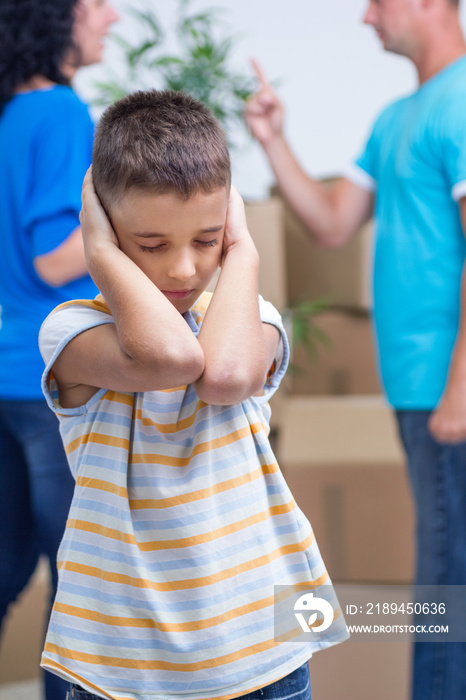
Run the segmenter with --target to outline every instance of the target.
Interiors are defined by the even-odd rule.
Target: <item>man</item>
[[[365,149],[346,176],[329,190],[303,172],[282,134],[283,108],[260,69],[256,66],[261,88],[247,105],[246,118],[251,131],[260,142],[270,162],[283,196],[307,225],[314,240],[330,248],[345,244],[374,213],[377,222],[374,268],[374,317],[382,378],[389,402],[395,410],[408,462],[417,511],[417,560],[416,583],[426,585],[466,585],[466,286],[462,279],[466,250],[466,88],[466,46],[459,21],[457,0],[370,0],[363,21],[375,29],[386,50],[409,57],[418,71],[419,87],[415,93],[390,105],[377,119]],[[438,642],[415,644],[413,700],[458,700],[466,698],[466,644]]]

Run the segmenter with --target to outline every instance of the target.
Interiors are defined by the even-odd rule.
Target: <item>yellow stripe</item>
[[[98,693],[106,695],[113,700],[134,700],[134,697],[119,695],[112,695],[91,683],[79,675],[51,659],[44,656],[42,659],[42,665],[46,668],[54,668],[77,680],[79,685],[87,685],[95,689]],[[242,691],[227,695],[215,696],[215,700],[234,700],[234,698],[240,697],[247,693],[253,692],[263,687],[261,683],[260,685]],[[280,676],[270,682],[276,682],[286,676]]]
[[[209,292],[203,292],[195,304],[191,309],[192,313],[196,312],[204,316],[212,299],[213,293]]]
[[[141,579],[118,573],[108,572],[98,568],[67,561],[59,562],[59,568],[68,571],[96,578],[110,582],[140,588],[145,588],[158,591],[188,590],[214,584],[263,566],[283,556],[305,551],[315,541],[312,533],[303,542],[283,546],[268,554],[207,577],[201,577],[196,579],[178,580],[171,582],[152,582],[146,579]],[[322,584],[329,578],[326,570],[317,580],[309,582],[309,586]]]
[[[69,529],[75,529],[100,535],[107,538],[117,540],[138,546],[138,543],[133,535],[100,525],[82,520],[68,519],[66,526]]]
[[[179,421],[176,423],[164,424],[158,423],[144,416],[141,409],[137,409],[135,413],[136,419],[141,421],[144,426],[150,426],[155,428],[158,432],[166,434],[167,433],[174,433],[185,429],[191,426],[194,422],[199,411],[207,405],[207,404],[199,400],[197,403],[193,414],[184,419]],[[167,391],[175,391],[179,389],[164,390]]]
[[[239,477],[224,481],[207,488],[172,497],[161,499],[130,499],[129,503],[132,510],[151,509],[162,509],[193,502],[207,498],[212,496],[241,486],[256,480],[266,474],[272,474],[278,472],[278,464],[275,462],[271,464],[266,464],[254,471],[246,474]]]
[[[137,541],[132,534],[126,533],[88,521],[71,519],[67,523],[67,527],[96,534],[116,540],[137,545],[140,551],[145,552],[189,548],[214,541],[245,529],[275,516],[291,512],[296,506],[296,501],[292,500],[282,505],[272,506],[267,510],[244,519],[202,534],[186,538],[152,541]]]
[[[295,639],[300,638],[303,634],[303,629],[295,627],[287,631],[274,638],[277,643],[291,642]],[[333,621],[337,620],[342,615],[340,607],[334,611],[334,616]],[[310,626],[318,628],[321,624],[323,620],[319,619]]]
[[[54,309],[51,313],[53,314],[63,309],[74,306],[82,306],[106,313],[106,314],[111,315],[111,312],[108,306],[103,297],[99,294],[95,299],[81,299],[68,301],[61,304]]]
[[[276,643],[274,638],[234,652],[218,657],[190,663],[176,663],[159,660],[140,660],[96,655],[63,648],[46,642],[45,651],[88,664],[105,666],[105,667],[137,669],[147,671],[155,671],[160,670],[192,673],[206,669],[217,668],[266,651],[274,647]]]
[[[231,444],[248,436],[251,432],[255,434],[265,429],[261,423],[256,423],[226,435],[199,444],[193,449],[188,457],[183,458],[173,457],[165,455],[147,453],[141,454],[135,453],[132,458],[133,462],[138,462],[146,464],[160,464],[168,466],[187,466],[194,456]],[[129,441],[128,439],[115,436],[102,434],[91,431],[72,440],[65,447],[66,453],[70,454],[84,444],[91,443],[102,444],[111,447],[115,447],[129,450]]]
[[[128,494],[127,489],[119,486],[113,483],[102,480],[95,479],[79,476],[76,481],[76,485],[81,487],[90,488],[107,492],[112,493],[123,498],[128,499]]]
[[[54,611],[75,617],[111,626],[150,629],[155,629],[167,632],[188,632],[197,630],[210,628],[223,623],[228,620],[235,619],[252,612],[270,607],[274,605],[274,596],[269,597],[228,611],[220,615],[195,621],[191,621],[182,623],[164,623],[148,618],[120,617],[107,615],[94,611],[64,604],[56,602],[54,605]]]
[[[237,430],[229,434],[199,444],[195,446],[188,457],[183,458],[157,454],[135,453],[132,459],[133,463],[138,462],[146,464],[158,464],[168,466],[175,466],[180,467],[187,466],[191,461],[194,456],[229,445],[246,437],[252,432],[259,432],[264,427],[259,423]]]
[[[187,386],[188,385],[181,385],[176,387],[165,389],[164,389],[157,390],[163,393],[173,393],[182,390],[186,390]]]
[[[134,395],[130,393],[130,395],[122,393],[116,391],[108,390],[101,399],[103,400],[105,399],[110,401],[127,405],[132,406],[134,402]]]
[[[65,448],[66,454],[70,454],[82,445],[89,443],[102,444],[111,447],[115,447],[129,450],[129,440],[125,438],[121,438],[116,436],[101,434],[91,431],[90,433],[84,434],[68,443]]]

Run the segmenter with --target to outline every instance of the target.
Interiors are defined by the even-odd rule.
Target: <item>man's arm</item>
[[[328,247],[337,247],[345,244],[372,215],[374,201],[373,194],[344,178],[339,179],[329,187],[310,177],[304,172],[295,156],[292,152],[283,134],[283,107],[258,64],[253,62],[260,86],[260,91],[247,102],[245,117],[251,132],[262,146],[274,173],[279,189],[287,202],[307,226],[314,240],[321,245]]]
[[[266,376],[275,356],[279,340],[279,332],[274,326],[261,323],[258,299],[258,282],[259,260],[257,252],[248,231],[243,202],[236,190],[232,188],[228,208],[224,240],[224,252],[221,272],[198,337],[204,355],[205,367],[202,375],[195,384],[199,398],[210,404],[229,405],[238,403],[261,391],[265,385]]]
[[[59,287],[64,285],[87,274],[87,267],[81,230],[81,227],[76,227],[59,247],[49,252],[35,257],[33,261],[36,271],[40,278],[52,287]]]
[[[440,442],[453,444],[461,441],[466,440],[466,261],[463,267],[460,307],[460,321],[455,345],[450,364],[447,383],[441,400],[431,417],[429,427],[434,438]],[[462,198],[459,203],[463,230],[466,236],[466,198]]]
[[[204,366],[203,354],[198,342],[183,317],[140,269],[119,249],[117,238],[96,195],[89,171],[84,181],[81,220],[86,257],[90,273],[107,302],[115,322],[90,329],[76,336],[64,349],[52,368],[59,387],[61,404],[65,407],[78,405],[92,396],[97,387],[123,391],[139,391],[163,389],[194,382],[202,373]]]

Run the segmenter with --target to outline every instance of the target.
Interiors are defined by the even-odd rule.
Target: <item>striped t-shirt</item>
[[[65,534],[58,553],[59,583],[42,659],[43,667],[101,696],[124,700],[232,698],[271,683],[298,668],[317,650],[335,644],[347,635],[340,629],[299,643],[277,641],[274,635],[274,586],[330,583],[309,523],[297,507],[276,462],[268,440],[270,411],[267,401],[278,386],[288,363],[288,347],[280,316],[272,305],[260,299],[261,321],[275,325],[281,333],[280,349],[262,394],[232,406],[212,406],[199,400],[192,384],[167,390],[130,393],[101,389],[83,406],[70,409],[61,408],[51,366],[70,339],[87,329],[113,321],[104,299],[61,304],[44,322],[39,342],[46,365],[42,386],[48,402],[59,418],[61,433],[76,486]],[[197,336],[211,296],[205,292],[184,318]]]

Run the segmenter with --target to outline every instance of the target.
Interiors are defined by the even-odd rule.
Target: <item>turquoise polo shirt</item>
[[[375,240],[373,282],[374,319],[379,355],[380,371],[389,402],[397,409],[431,409],[436,406],[444,390],[460,317],[461,280],[466,250],[466,243],[461,224],[458,200],[466,195],[466,57],[461,57],[425,83],[413,94],[390,105],[377,119],[365,149],[353,168],[353,180],[375,193]]]

